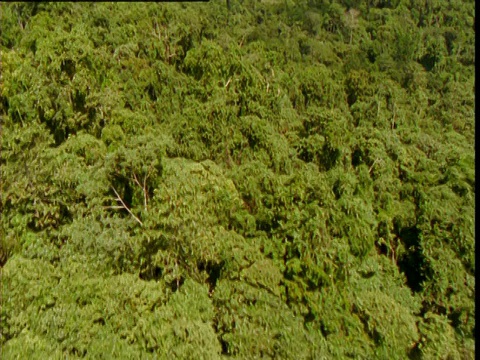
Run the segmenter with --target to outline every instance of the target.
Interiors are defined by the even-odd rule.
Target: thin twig
[[[123,206],[138,223],[143,226],[143,224],[141,220],[136,216],[134,215],[121,198],[120,196],[113,186],[112,187],[113,190],[117,196],[117,201],[119,201],[121,202]]]
[[[240,41],[239,47],[241,48],[243,45],[245,38],[245,36],[242,36],[241,43]]]
[[[378,158],[376,159],[375,159],[369,170],[370,175],[375,165],[379,160]]]
[[[135,172],[133,175],[133,179],[136,183],[138,186],[142,187],[137,178]]]
[[[148,177],[148,175],[145,175],[143,183],[144,183],[143,189],[144,191],[144,201],[145,211],[148,211],[148,194],[146,182]]]
[[[147,176],[145,176],[144,181],[144,185],[142,186],[139,181],[135,173],[133,175],[133,179],[137,185],[141,188],[142,188],[143,193],[144,197],[144,206],[146,212],[147,210],[147,197],[146,182]]]

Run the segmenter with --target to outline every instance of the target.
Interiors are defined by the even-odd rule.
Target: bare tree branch
[[[123,206],[123,208],[127,210],[130,214],[139,224],[143,226],[143,224],[141,220],[131,212],[131,211],[121,198],[120,196],[114,187],[112,186],[113,191],[114,191],[117,196],[117,198],[116,200],[120,202]]]
[[[378,158],[376,159],[375,159],[373,163],[369,169],[369,170],[370,175],[374,167],[379,160]]]
[[[143,181],[144,185],[142,186],[139,181],[135,173],[133,175],[133,179],[138,186],[142,189],[144,197],[144,205],[145,211],[148,211],[147,205],[148,201],[148,196],[146,186],[146,181],[148,177],[148,175],[145,176]]]

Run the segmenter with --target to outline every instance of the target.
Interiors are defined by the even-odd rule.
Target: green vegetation
[[[1,201],[1,295],[0,342],[2,359],[225,359],[474,359],[475,318],[474,204],[475,200],[474,107],[474,0],[298,0],[213,0],[208,3],[1,3],[0,51]]]

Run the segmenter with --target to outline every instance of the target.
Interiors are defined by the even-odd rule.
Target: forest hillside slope
[[[2,359],[104,358],[109,359],[474,359],[475,295],[474,0],[402,0],[228,1],[213,0],[207,3],[44,3],[0,3],[1,238],[0,243],[1,285],[0,347]]]

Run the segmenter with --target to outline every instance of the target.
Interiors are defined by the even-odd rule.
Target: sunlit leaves
[[[475,246],[474,100],[473,2],[343,1],[271,1],[259,3],[246,0],[225,6],[224,0],[201,4],[2,4],[0,108],[2,135],[1,173],[2,177],[0,262],[7,295],[2,298],[2,351],[8,357],[77,357],[154,358],[167,354],[175,358],[267,357],[276,358],[469,358],[473,355]]]

